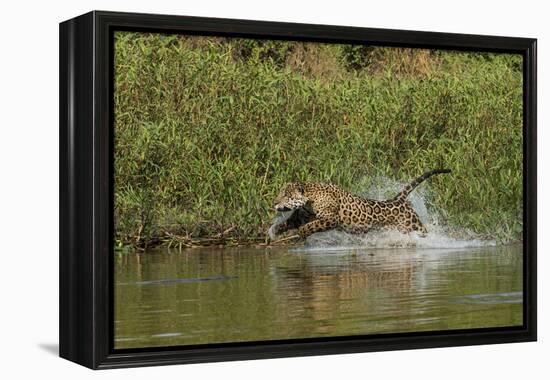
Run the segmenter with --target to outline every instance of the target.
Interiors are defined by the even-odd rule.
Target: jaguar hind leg
[[[420,237],[426,237],[427,233],[427,229],[425,227],[421,222],[417,216],[416,219],[413,223],[412,228],[413,231],[417,231]]]
[[[417,214],[412,208],[413,207],[408,207],[405,213],[403,218],[397,223],[397,227],[399,231],[403,233],[418,232],[421,237],[425,237],[428,231],[420,220]]]

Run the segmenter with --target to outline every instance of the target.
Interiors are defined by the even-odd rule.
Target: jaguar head
[[[298,209],[305,206],[309,199],[304,195],[304,188],[302,184],[298,183],[286,183],[282,188],[279,194],[275,200],[275,204],[274,206],[275,210],[281,212],[285,212]]]

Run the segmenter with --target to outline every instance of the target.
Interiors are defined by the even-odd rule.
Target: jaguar
[[[403,233],[417,232],[422,236],[426,235],[427,231],[407,197],[417,186],[433,175],[452,172],[448,169],[435,169],[424,173],[405,186],[395,197],[387,200],[375,200],[356,195],[333,184],[292,182],[284,185],[275,200],[274,209],[286,215],[283,221],[273,226],[268,232],[272,239],[285,232],[297,230],[297,236],[305,238],[315,233],[337,228],[353,233],[367,233],[370,229],[381,228],[396,229]]]

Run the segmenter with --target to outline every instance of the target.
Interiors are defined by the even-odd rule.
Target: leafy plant
[[[261,240],[274,215],[271,204],[283,183],[294,180],[332,182],[357,193],[366,179],[383,176],[405,182],[429,169],[443,167],[453,169],[453,174],[430,179],[433,206],[444,211],[448,223],[506,242],[521,239],[522,171],[522,92],[521,55],[512,55],[372,47],[366,50],[348,45],[309,44],[300,42],[247,40],[119,32],[115,34],[115,215],[117,245],[143,245],[159,243],[187,246],[203,240],[214,244],[237,244]],[[321,57],[330,64],[320,65]]]

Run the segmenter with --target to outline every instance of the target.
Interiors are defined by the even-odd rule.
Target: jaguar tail
[[[392,199],[395,201],[404,201],[407,197],[417,186],[430,177],[435,174],[449,173],[452,171],[449,169],[436,169],[427,172],[413,180],[413,181],[403,188],[403,190]]]

